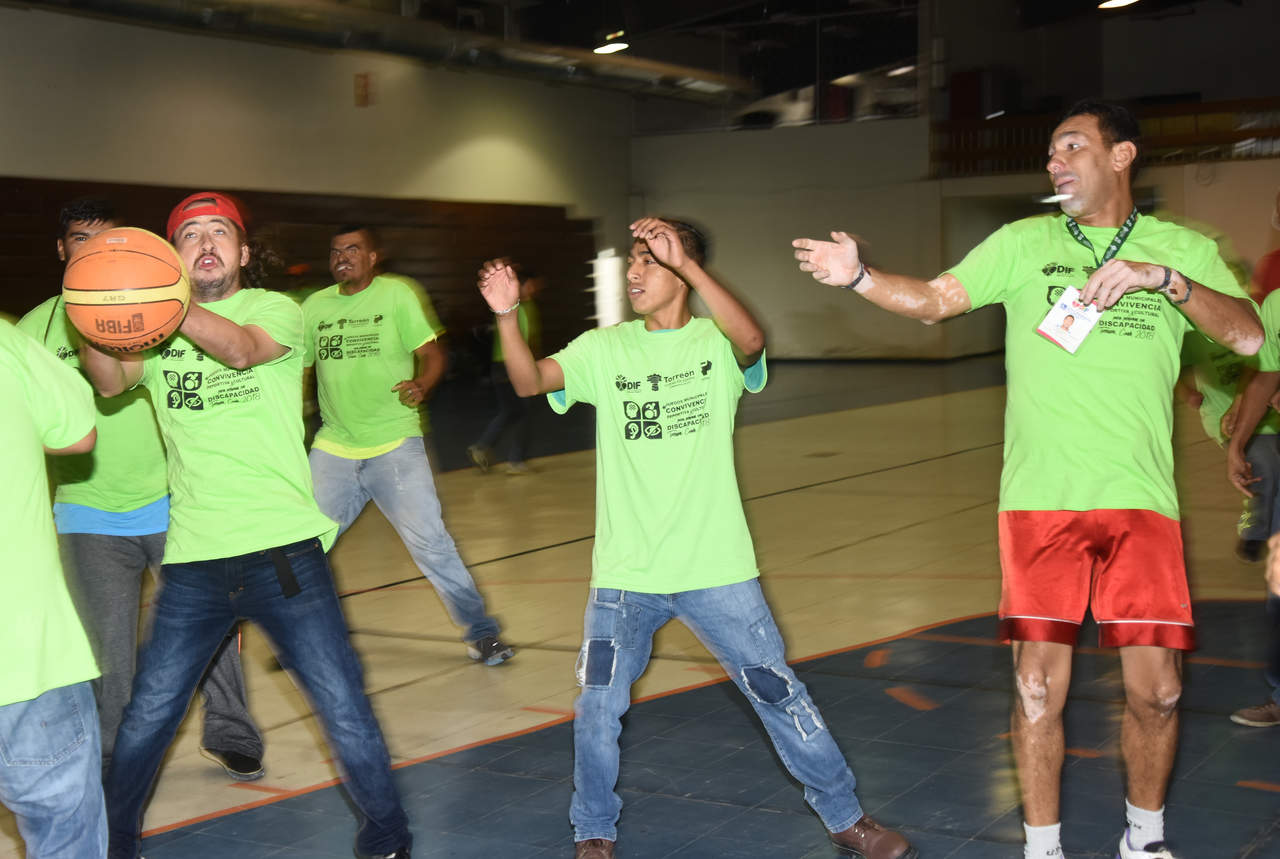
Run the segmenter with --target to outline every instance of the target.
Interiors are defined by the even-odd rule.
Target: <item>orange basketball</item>
[[[65,269],[63,292],[68,317],[84,337],[96,345],[119,352],[135,352],[160,344],[176,330],[184,318],[190,297],[190,287],[186,270],[175,249],[161,237],[143,229],[122,227],[104,231],[88,239]]]

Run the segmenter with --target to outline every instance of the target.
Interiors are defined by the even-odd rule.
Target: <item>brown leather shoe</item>
[[[598,838],[575,842],[575,850],[574,859],[614,859],[614,842],[606,839]]]
[[[852,826],[840,832],[830,834],[831,841],[843,855],[861,857],[861,859],[918,859],[918,851],[910,845],[907,839],[897,832],[884,828],[869,817],[865,815]]]

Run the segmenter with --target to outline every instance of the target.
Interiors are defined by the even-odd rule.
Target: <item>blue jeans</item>
[[[325,555],[318,540],[313,539],[282,547],[276,557],[285,569],[278,569],[270,551],[262,551],[225,559],[164,565],[151,633],[141,650],[132,695],[118,733],[106,785],[112,859],[137,859],[144,806],[162,761],[203,672],[228,631],[239,618],[256,622],[272,640],[281,663],[300,681],[340,763],[348,791],[364,819],[356,841],[361,853],[388,854],[410,843],[407,820],[391,775],[389,756],[381,731],[363,689],[362,669],[349,640]],[[287,596],[294,580],[298,591]]]
[[[410,437],[394,450],[370,459],[356,460],[335,456],[313,447],[309,454],[315,497],[322,512],[339,524],[339,536],[349,527],[371,499],[375,503],[399,535],[416,565],[435,589],[454,623],[464,628],[463,640],[472,641],[499,634],[498,622],[486,613],[485,603],[443,523],[440,506],[422,437]]]
[[[855,778],[804,686],[786,663],[783,642],[758,583],[755,579],[737,584],[670,594],[651,594],[593,587],[585,614],[584,640],[575,669],[581,692],[575,704],[574,743],[575,748],[574,791],[570,815],[577,841],[598,838],[615,840],[622,801],[614,789],[618,778],[620,719],[631,703],[631,687],[648,666],[654,633],[671,618],[681,619],[713,654],[756,711],[782,763],[804,787],[805,798],[830,832],[842,831],[858,821],[863,813],[855,793]]]
[[[0,799],[14,814],[30,859],[98,859],[106,853],[107,825],[101,782],[99,731],[92,688],[88,681],[46,691],[35,699],[0,706]]]
[[[1274,434],[1256,435],[1247,442],[1245,449],[1245,456],[1257,481],[1251,488],[1255,495],[1245,500],[1245,510],[1241,518],[1238,530],[1242,539],[1265,541],[1273,534],[1280,530],[1280,450],[1280,436]]]

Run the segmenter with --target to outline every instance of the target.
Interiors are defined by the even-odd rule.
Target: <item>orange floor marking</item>
[[[904,686],[887,688],[886,694],[904,704],[917,710],[923,711],[934,710],[941,705],[931,699]]]
[[[1068,748],[1064,750],[1066,754],[1079,758],[1094,759],[1102,757],[1103,753],[1097,750],[1085,748]]]
[[[1235,786],[1280,793],[1280,784],[1270,782],[1255,780],[1243,780],[1237,782]]]
[[[290,789],[267,786],[254,783],[240,782],[234,782],[228,785],[230,787],[278,795],[292,793]]]
[[[533,706],[526,706],[519,708],[525,711],[539,713],[562,716],[572,716],[574,711],[561,708]]]
[[[887,648],[882,648],[869,651],[864,659],[864,666],[870,668],[879,668],[888,663],[891,650]]]
[[[997,735],[996,734],[996,738],[1001,739],[1011,739],[1011,732],[1004,732]]]

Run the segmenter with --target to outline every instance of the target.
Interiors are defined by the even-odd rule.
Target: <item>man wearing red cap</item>
[[[228,630],[241,618],[258,622],[275,645],[280,660],[302,684],[328,734],[351,796],[364,819],[356,841],[360,856],[408,858],[411,839],[382,735],[364,691],[361,666],[350,644],[325,555],[337,528],[315,505],[303,441],[301,398],[303,330],[300,308],[284,295],[244,286],[242,268],[251,262],[242,217],[235,201],[208,191],[184,199],[170,214],[166,231],[191,274],[192,303],[177,335],[145,355],[113,355],[86,346],[82,360],[102,396],[114,396],[141,383],[150,392],[167,450],[171,506],[162,587],[157,595],[152,633],[141,649],[132,698],[126,709],[106,783],[112,858],[135,859],[139,855],[142,814],[149,791],[201,673]]]

